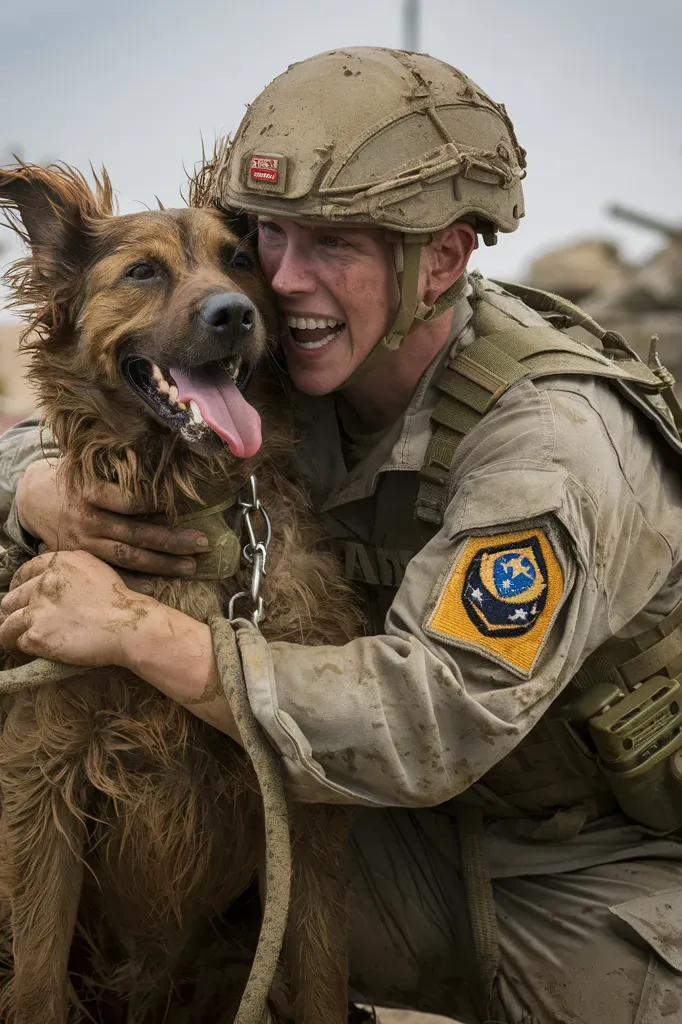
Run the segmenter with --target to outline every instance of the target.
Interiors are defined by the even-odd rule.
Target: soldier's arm
[[[292,795],[299,800],[394,805],[437,805],[469,787],[519,743],[575,674],[585,657],[642,611],[672,574],[672,548],[657,528],[656,510],[643,508],[643,500],[659,501],[655,489],[639,490],[632,474],[644,467],[664,481],[664,469],[645,433],[627,412],[621,417],[629,462],[621,461],[600,415],[579,395],[540,396],[530,384],[502,401],[476,437],[470,434],[442,529],[411,562],[387,618],[384,635],[358,639],[342,647],[305,648],[283,643],[266,644],[257,632],[244,626],[237,635],[253,710],[280,754]]]
[[[342,647],[303,647],[282,643],[265,644],[259,633],[245,626],[238,631],[238,641],[253,710],[284,761],[292,793],[297,799],[411,806],[439,804],[466,789],[518,744],[577,670],[584,655],[588,622],[596,608],[596,591],[574,551],[572,540],[554,515],[529,520],[489,524],[484,533],[465,528],[450,538],[444,530],[412,561],[387,619],[385,635],[360,638]],[[505,602],[490,579],[500,558],[516,559],[522,570],[538,573],[530,601]],[[509,573],[498,582],[519,582]],[[483,582],[479,565],[488,560]]]

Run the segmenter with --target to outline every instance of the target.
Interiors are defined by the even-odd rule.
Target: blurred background
[[[531,281],[586,303],[610,326],[622,327],[643,351],[653,330],[660,334],[663,357],[672,363],[682,334],[682,244],[669,229],[682,228],[682,4],[674,0],[572,0],[571,5],[534,0],[196,0],[182,4],[165,0],[0,0],[0,164],[15,153],[30,161],[64,160],[83,170],[104,164],[112,177],[122,212],[131,212],[160,198],[165,205],[178,205],[185,172],[200,156],[202,142],[236,129],[247,103],[288,64],[324,50],[353,44],[421,49],[460,67],[497,100],[505,103],[528,155],[527,215],[519,231],[476,253],[474,263],[490,276]],[[12,354],[18,330],[0,297],[0,368],[4,422],[24,411],[30,402],[20,384],[20,368]],[[608,209],[614,202],[649,219],[641,224],[615,217]],[[0,263],[18,255],[7,231],[0,229]]]

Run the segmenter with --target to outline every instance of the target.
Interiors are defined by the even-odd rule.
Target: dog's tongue
[[[243,458],[249,458],[258,451],[262,443],[261,422],[258,412],[246,401],[232,381],[222,382],[218,385],[206,383],[198,383],[178,369],[170,367],[170,372],[178,388],[178,400],[187,403],[192,400],[197,404],[207,425],[227,443],[233,455]]]

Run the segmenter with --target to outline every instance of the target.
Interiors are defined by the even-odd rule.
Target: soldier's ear
[[[477,236],[473,226],[461,221],[453,224],[435,234],[430,244],[425,248],[421,271],[423,288],[423,303],[430,305],[459,279],[465,271],[472,253],[477,245]]]
[[[71,275],[84,265],[92,236],[91,229],[94,222],[113,212],[112,189],[105,171],[100,181],[96,178],[96,191],[92,191],[82,175],[68,167],[54,166],[46,167],[20,163],[12,167],[0,168],[0,207],[5,213],[5,221],[31,248],[33,261],[38,271],[54,286],[65,283]]]

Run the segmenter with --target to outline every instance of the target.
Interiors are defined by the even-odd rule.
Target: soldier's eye
[[[345,247],[348,243],[339,236],[333,235],[322,235],[318,237],[318,243],[327,248],[336,249]]]

